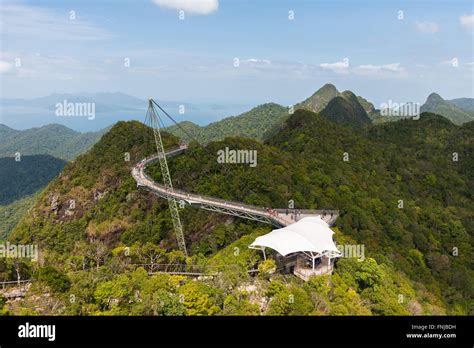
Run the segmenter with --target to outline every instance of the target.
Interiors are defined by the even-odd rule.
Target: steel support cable
[[[202,146],[198,140],[196,139],[185,130],[179,123],[175,121],[173,117],[168,114],[155,100],[151,99],[152,103],[156,105],[174,124],[185,134],[191,139],[195,141],[200,145]]]
[[[196,141],[199,145],[200,146],[204,148],[197,140],[188,133],[185,132],[179,124],[177,124],[173,117],[172,117],[158,104],[152,99],[151,100],[152,102],[151,107],[161,128],[161,129],[165,130],[167,128],[166,127],[162,118],[159,114],[155,109],[153,105],[154,104],[175,124],[181,129],[182,129],[185,134],[192,140]],[[187,171],[186,171],[188,178],[191,179],[191,174]]]
[[[151,102],[159,108],[176,126],[186,135],[191,139],[195,141],[199,146],[207,152],[211,153],[209,149],[201,144],[201,143],[182,127],[179,124],[174,118],[170,115],[153,99],[151,99]],[[230,176],[230,173],[228,168],[224,164],[223,168],[226,176]],[[158,114],[154,109],[152,104],[153,111],[159,120],[162,122],[163,128],[165,128],[163,122],[159,116]],[[251,193],[256,194],[255,190],[254,192],[250,187],[246,187]]]

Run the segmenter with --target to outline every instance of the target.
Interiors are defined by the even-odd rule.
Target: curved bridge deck
[[[132,170],[132,175],[136,182],[138,187],[144,188],[165,199],[171,199],[207,210],[270,224],[277,227],[283,227],[291,224],[305,217],[312,216],[319,216],[330,225],[334,223],[338,215],[338,211],[334,210],[317,210],[267,209],[238,202],[229,201],[207,196],[186,192],[178,189],[168,190],[163,186],[153,181],[145,172],[146,166],[152,162],[158,160],[158,156],[152,156],[144,159],[135,165]],[[167,152],[165,156],[171,156],[183,153],[187,148],[187,146],[181,146],[180,148]]]

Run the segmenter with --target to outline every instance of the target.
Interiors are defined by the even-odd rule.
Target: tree
[[[185,305],[180,301],[180,297],[167,291],[160,289],[156,293],[152,294],[149,302],[151,302],[149,307],[153,310],[152,314],[156,315],[173,316],[183,316],[186,312]],[[148,301],[144,301],[144,303],[146,306]]]
[[[133,253],[137,258],[139,263],[149,265],[149,269],[151,272],[155,271],[156,264],[163,260],[166,254],[165,250],[153,244],[149,242],[143,245],[136,243],[133,248]]]
[[[258,265],[259,275],[266,279],[269,279],[272,274],[276,271],[276,264],[275,260],[271,259],[267,259]]]
[[[112,314],[127,314],[130,306],[130,301],[133,295],[133,290],[130,284],[130,278],[127,274],[123,274],[112,280],[101,283],[98,285],[94,293],[94,297],[102,310],[108,311]]]
[[[0,316],[5,316],[10,314],[6,305],[6,300],[0,293]]]
[[[41,268],[37,271],[35,276],[38,281],[43,282],[48,286],[49,286],[52,291],[58,293],[63,293],[68,291],[71,285],[71,281],[67,275],[61,272],[52,266],[46,266]]]
[[[280,288],[275,292],[270,301],[266,314],[269,315],[307,315],[313,311],[314,305],[309,295],[304,290],[296,286],[292,285],[289,287]]]
[[[373,258],[368,258],[361,262],[355,261],[359,267],[356,267],[356,271],[354,277],[357,282],[360,289],[364,289],[368,287],[372,287],[377,284],[380,284],[383,279],[383,273],[381,269],[377,263]]]
[[[181,298],[186,309],[186,314],[191,316],[198,315],[214,315],[219,314],[221,310],[216,304],[212,289],[208,286],[200,282],[196,281],[192,281],[187,283],[179,288],[179,294],[182,295]]]
[[[95,240],[90,243],[88,250],[88,254],[95,260],[96,268],[97,272],[98,271],[100,266],[104,261],[106,256],[109,254],[109,250],[107,246],[102,242],[98,240]]]
[[[233,295],[228,295],[224,300],[224,306],[222,314],[225,315],[251,316],[252,315],[260,315],[260,309],[258,304],[254,304],[245,299],[240,299]]]

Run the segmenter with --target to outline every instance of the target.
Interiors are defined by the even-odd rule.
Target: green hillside
[[[333,84],[328,83],[323,86],[312,95],[308,98],[301,102],[295,105],[294,109],[302,109],[312,111],[317,113],[324,109],[328,104],[331,100],[340,95],[340,93],[337,89]]]
[[[341,231],[364,243],[369,250],[384,250],[376,261],[390,259],[394,266],[436,293],[440,293],[453,308],[472,308],[473,283],[472,262],[472,241],[473,221],[471,212],[473,208],[472,153],[474,142],[472,123],[460,129],[440,116],[424,113],[419,121],[407,120],[371,127],[367,136],[331,126],[313,115],[301,113],[298,118],[294,118],[288,128],[270,143],[309,159],[314,178],[309,174],[309,181],[324,183],[320,189],[312,188],[319,206],[335,206],[344,211],[337,223]],[[453,255],[453,247],[465,250],[464,258]],[[349,162],[342,162],[343,151],[348,153]],[[459,154],[459,162],[452,161],[454,151]],[[403,200],[403,209],[398,208],[399,199]],[[323,131],[326,136],[318,137],[313,136]],[[457,302],[461,298],[467,299]]]
[[[339,96],[332,99],[320,113],[320,115],[332,122],[341,124],[362,125],[371,123],[371,120],[364,109],[359,102],[357,97],[351,91],[345,91]]]
[[[33,196],[42,189],[56,176],[60,173],[66,163],[65,161],[48,155],[39,155],[27,156],[26,155],[19,157],[20,161],[16,162],[14,157],[8,157],[0,158],[0,240],[8,235],[20,219],[33,204],[34,200]]]
[[[274,103],[268,103],[256,107],[240,115],[229,117],[202,127],[188,121],[184,121],[179,124],[187,133],[191,134],[201,143],[207,143],[222,140],[230,136],[239,136],[259,140],[266,140],[276,135],[290,116],[289,109]],[[381,115],[380,110],[376,109],[372,103],[360,96],[356,96],[350,91],[339,92],[333,84],[327,83],[309,97],[301,102],[294,105],[293,110],[303,109],[319,113],[328,119],[338,123],[351,123],[359,125],[368,123],[379,124],[398,120],[403,117],[389,117]],[[450,101],[445,101],[433,94],[421,108],[421,112],[431,112],[439,114],[447,118],[457,125],[474,120],[472,98],[461,98]],[[167,128],[169,132],[188,141],[187,137],[179,127],[172,126]]]
[[[22,156],[18,162],[12,157],[0,158],[0,205],[8,204],[34,193],[41,188],[47,185],[52,178],[59,174],[66,162],[48,155],[37,155],[33,156]]]
[[[72,160],[78,155],[88,150],[93,144],[97,142],[106,130],[96,132],[80,133],[58,124],[53,124],[38,128],[33,128],[21,131],[10,128],[0,123],[0,165],[2,169],[0,173],[0,219],[0,238],[4,237],[9,234],[12,229],[33,203],[33,198],[28,197],[45,187],[53,177],[59,174],[66,161]],[[13,157],[18,153],[22,156],[23,162],[13,162]],[[11,165],[17,163],[19,165]]]
[[[107,129],[96,132],[80,133],[58,124],[52,124],[41,127],[28,129],[20,131],[12,129],[4,125],[0,125],[0,157],[13,157],[17,151],[23,155],[49,155],[69,161],[73,159],[78,155],[88,150],[93,144],[99,140],[102,135]]]
[[[443,99],[442,97],[435,93],[431,93],[428,97],[425,103],[421,107],[421,112],[428,112],[435,113],[441,115],[445,117],[454,123],[459,125],[467,122],[474,121],[474,112],[472,111],[464,110],[456,105],[457,104],[465,105],[467,103],[464,101],[451,102]]]
[[[459,108],[469,113],[474,113],[474,98],[459,98],[455,99],[449,100],[449,102],[455,105]]]
[[[356,96],[350,91],[339,92],[335,86],[331,84],[326,84],[311,96],[302,102],[298,103],[293,107],[293,111],[302,109],[319,113],[327,119],[337,123],[343,123],[357,125],[373,122],[374,123],[383,123],[379,111],[375,109],[373,105],[365,99],[359,96]],[[264,140],[272,138],[283,128],[285,123],[291,115],[288,113],[283,115],[260,137]]]
[[[382,116],[379,109],[375,109],[374,105],[370,102],[364,98],[360,96],[356,96],[359,103],[364,109],[371,120],[373,124],[378,124],[383,123],[388,121],[392,121],[393,120]]]
[[[18,133],[19,131],[13,129],[3,124],[0,124],[0,139],[6,139],[6,138]]]
[[[261,139],[262,135],[271,127],[283,116],[288,114],[288,109],[280,105],[273,103],[268,103],[257,106],[249,111],[236,116],[228,117],[203,127],[200,127],[189,121],[181,122],[180,125],[186,131],[191,134],[201,143],[207,143],[211,141],[217,141],[222,140],[229,136],[240,136],[255,139]],[[172,126],[166,129],[171,133],[177,136],[186,138],[182,131],[176,126]]]
[[[335,208],[341,211],[335,230],[335,238],[338,244],[364,244],[367,256],[363,262],[348,258],[338,259],[334,275],[314,278],[305,284],[297,277],[265,271],[272,267],[271,262],[262,264],[260,274],[254,277],[247,273],[261,258],[261,254],[247,247],[256,236],[268,232],[271,227],[188,207],[180,211],[190,256],[187,260],[176,248],[166,201],[137,188],[129,172],[133,163],[154,152],[151,130],[136,122],[119,122],[86,154],[66,166],[60,177],[53,180],[9,237],[11,242],[38,243],[46,260],[42,269],[38,264],[25,265],[23,274],[45,274],[44,267],[53,267],[54,279],[63,279],[61,286],[42,275],[27,297],[9,308],[13,313],[158,315],[236,315],[329,315],[473,314],[474,275],[473,271],[473,167],[474,127],[469,123],[460,128],[438,115],[424,114],[419,121],[406,120],[360,129],[333,123],[312,112],[299,110],[282,125],[280,132],[263,144],[254,140],[235,138],[210,143],[204,148],[192,144],[186,154],[172,158],[169,163],[175,187],[195,192],[264,206],[285,207],[290,199],[300,208]],[[221,276],[198,280],[166,275],[147,276],[146,271],[137,264],[155,263],[184,263],[218,267]],[[258,150],[258,167],[216,163],[216,152],[225,147]],[[53,310],[43,305],[45,288],[59,303]],[[165,135],[166,148],[176,146],[178,139]],[[2,272],[0,277],[14,280],[14,272]],[[158,180],[161,176],[153,165],[148,171]],[[75,294],[77,301],[71,304],[68,300],[70,294]],[[124,160],[124,153],[130,153],[130,163]],[[459,161],[452,161],[453,152],[457,152]],[[70,208],[70,199],[75,199],[75,209]],[[289,295],[295,300],[288,304]],[[52,200],[58,203],[53,210]]]
[[[151,130],[137,121],[117,123],[90,151],[67,164],[60,176],[53,180],[40,195],[29,216],[25,218],[13,232],[12,236],[37,239],[45,248],[63,252],[71,249],[74,245],[74,241],[85,238],[90,231],[92,237],[100,231],[108,238],[118,237],[125,227],[132,224],[129,219],[135,222],[143,222],[144,226],[148,226],[146,221],[141,221],[142,215],[136,211],[138,204],[149,205],[143,198],[143,192],[136,191],[136,185],[130,174],[130,167],[142,158],[156,151]],[[34,221],[51,228],[40,229],[37,234],[32,235],[23,228]],[[114,221],[114,227],[102,231],[101,223],[110,220]],[[165,137],[165,143],[177,146],[178,140],[173,137]],[[70,209],[69,203],[72,198],[75,203],[74,209]],[[52,209],[53,200],[57,202],[56,209]],[[142,199],[137,201],[135,196]],[[62,233],[65,229],[69,233]],[[130,156],[130,161],[125,160]]]
[[[0,240],[4,240],[6,238],[23,216],[27,213],[28,209],[34,205],[34,195],[29,195],[31,196],[26,196],[17,200],[12,203],[4,205],[0,205]]]

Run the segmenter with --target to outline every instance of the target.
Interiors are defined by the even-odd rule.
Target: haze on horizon
[[[123,1],[114,4],[104,1],[26,1],[4,1],[1,7],[0,98],[31,98],[58,93],[80,93],[121,92],[143,99],[149,97],[193,103],[209,103],[253,105],[269,102],[290,105],[305,99],[326,83],[334,83],[340,91],[348,89],[368,99],[377,107],[389,101],[423,103],[430,92],[437,92],[444,98],[474,97],[472,78],[474,71],[474,13],[472,1],[357,1],[301,1],[279,0],[271,2],[218,0],[178,1],[159,0]]]

